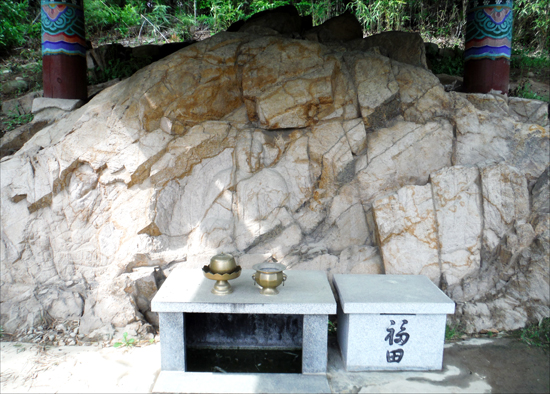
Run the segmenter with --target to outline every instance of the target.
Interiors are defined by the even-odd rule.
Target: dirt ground
[[[445,350],[446,362],[451,362],[464,371],[469,370],[471,374],[476,373],[485,377],[493,392],[504,393],[550,393],[550,376],[549,353],[539,348],[530,347],[516,340],[509,340],[503,339],[493,341],[490,346],[474,346],[470,345],[454,346]]]
[[[506,338],[484,339],[474,338],[445,345],[442,371],[380,372],[345,372],[335,337],[330,336],[327,375],[331,390],[335,393],[400,393],[404,392],[433,393],[451,392],[458,393],[550,393],[550,353],[540,348],[530,347],[516,339]],[[32,344],[13,342],[1,342],[0,347],[0,392],[5,393],[35,392],[40,393],[112,393],[119,392],[132,393],[151,392],[160,371],[160,343],[130,348],[115,348],[111,346],[81,346],[43,347]]]

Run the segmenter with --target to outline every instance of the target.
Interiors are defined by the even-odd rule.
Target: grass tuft
[[[530,346],[539,347],[544,348],[542,349],[550,350],[550,318],[543,318],[539,323],[535,323],[515,332],[515,336],[519,336],[521,340]]]

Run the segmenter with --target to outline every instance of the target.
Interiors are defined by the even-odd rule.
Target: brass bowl
[[[265,295],[276,295],[280,293],[276,288],[282,283],[286,282],[287,275],[282,272],[287,267],[282,264],[267,262],[262,262],[251,267],[257,271],[252,276],[255,285],[257,284],[261,287],[260,294]]]
[[[233,289],[228,281],[239,277],[242,271],[241,265],[236,267],[233,272],[220,274],[221,273],[213,273],[210,268],[210,266],[205,265],[202,269],[205,277],[212,280],[217,280],[211,292],[217,295],[226,295],[232,293]]]
[[[213,273],[224,274],[233,272],[237,266],[234,257],[230,254],[223,253],[215,255],[211,258],[209,266],[211,272]]]

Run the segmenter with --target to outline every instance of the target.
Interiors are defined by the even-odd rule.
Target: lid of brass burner
[[[279,263],[269,262],[264,262],[256,264],[252,267],[252,268],[257,271],[264,273],[269,273],[280,272],[284,271],[287,267],[284,265]]]
[[[224,274],[233,272],[237,266],[236,262],[234,258],[231,254],[221,253],[212,257],[210,261],[209,267],[211,272],[214,273]]]

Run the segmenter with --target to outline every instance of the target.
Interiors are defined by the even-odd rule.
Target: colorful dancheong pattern
[[[513,0],[470,0],[468,4],[465,46],[465,61],[476,59],[506,59],[510,60],[511,52],[513,17]]]
[[[86,56],[86,46],[84,24],[84,13],[82,0],[59,0],[55,1],[45,0],[41,0],[42,47],[42,55],[55,55]]]

